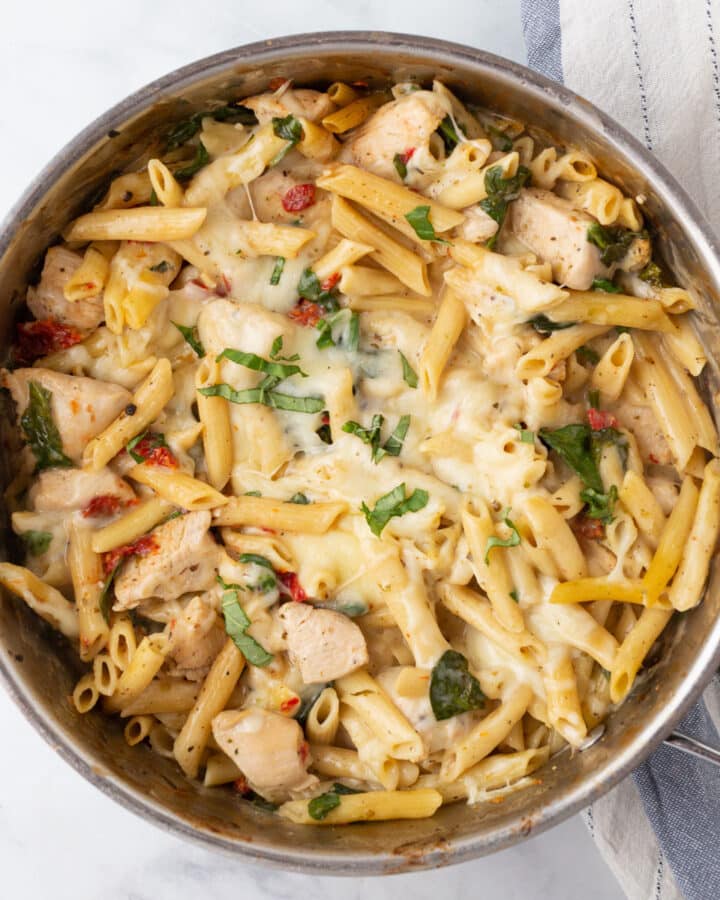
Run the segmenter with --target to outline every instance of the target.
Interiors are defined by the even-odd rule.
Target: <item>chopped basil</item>
[[[572,322],[556,322],[550,319],[544,314],[541,313],[528,320],[527,324],[531,325],[538,333],[548,333],[559,330],[563,330],[571,327],[576,323]]]
[[[407,165],[403,154],[396,153],[393,158],[393,165],[401,180],[404,181],[407,175]]]
[[[642,232],[633,232],[621,226],[603,226],[596,222],[587,227],[587,240],[596,246],[601,252],[601,260],[604,265],[609,266],[623,258],[626,254],[630,246],[635,239],[642,236]]]
[[[189,345],[198,357],[201,358],[205,356],[205,351],[198,335],[197,328],[193,326],[185,326],[172,320],[172,323],[178,330]]]
[[[308,812],[311,818],[317,821],[322,821],[334,809],[340,805],[340,796],[355,794],[361,792],[336,782],[333,786],[331,790],[310,800],[308,804]]]
[[[279,284],[285,265],[285,257],[279,256],[276,259],[271,275],[269,283],[275,286]]]
[[[135,452],[134,448],[145,439],[149,440],[147,449],[151,451],[160,447],[168,447],[163,433],[153,432],[145,430],[130,440],[126,445],[126,450],[135,462],[140,464],[145,462],[147,457]]]
[[[430,221],[429,216],[431,207],[428,205],[419,205],[413,209],[404,216],[420,239],[440,243],[449,244],[450,242],[436,234],[434,227]]]
[[[544,444],[557,453],[573,471],[578,474],[588,489],[592,489],[599,496],[605,492],[598,466],[599,457],[603,445],[614,444],[621,450],[623,437],[617,429],[610,427],[593,432],[587,424],[571,424],[555,430],[544,428],[540,429],[539,435]]]
[[[229,348],[225,348],[216,358],[217,363],[226,358],[239,365],[274,377],[281,380],[285,379],[297,374],[307,377],[299,366],[273,360],[267,360],[254,353],[246,352]]]
[[[518,546],[521,541],[520,535],[516,526],[509,517],[510,509],[508,508],[503,511],[502,517],[505,524],[511,531],[511,536],[505,539],[498,538],[495,534],[488,537],[485,548],[485,556],[484,558],[486,565],[489,564],[489,555],[491,550],[496,547],[508,548]]]
[[[287,362],[294,362],[300,358],[299,354],[296,353],[289,357],[282,356],[278,355],[283,348],[283,336],[279,335],[274,339],[269,356],[271,360],[277,361],[278,360],[283,360]]]
[[[326,603],[318,602],[313,604],[315,608],[328,609],[338,612],[350,618],[360,617],[367,614],[369,610],[367,604],[363,601],[342,601],[334,600]]]
[[[232,585],[223,595],[222,604],[226,632],[250,664],[261,667],[268,665],[273,660],[273,655],[269,653],[251,636],[245,633],[252,623],[240,604],[236,585]]]
[[[29,530],[19,534],[26,547],[28,552],[32,556],[39,556],[46,552],[52,541],[53,536],[51,532],[35,530]]]
[[[155,189],[153,188],[150,195],[149,202],[149,206],[159,206],[159,200],[156,193]]]
[[[580,492],[580,498],[588,505],[585,514],[590,518],[597,519],[607,524],[613,521],[615,504],[618,498],[618,493],[616,485],[612,485],[606,493],[599,493],[591,488],[587,488]]]
[[[252,553],[243,553],[238,557],[238,561],[242,563],[259,565],[274,571],[272,564],[267,558],[261,555]]]
[[[411,415],[403,415],[400,418],[396,427],[381,449],[383,455],[389,455],[395,457],[399,456],[402,450],[404,440],[408,431],[411,419]]]
[[[597,389],[593,389],[588,392],[588,405],[592,408],[598,410],[600,409],[600,391]]]
[[[200,131],[203,117],[211,117],[217,121],[250,125],[257,125],[257,119],[253,111],[241,105],[226,105],[213,110],[199,112],[174,126],[166,137],[166,150],[176,149],[192,138]]]
[[[415,371],[411,366],[404,354],[400,351],[398,351],[401,359],[403,375],[404,380],[412,389],[417,388],[418,384],[418,377]]]
[[[640,279],[654,287],[659,288],[663,287],[663,281],[662,272],[659,266],[655,263],[651,261],[640,271],[639,275]]]
[[[371,457],[373,462],[377,463],[386,455],[398,457],[402,451],[403,442],[409,428],[411,417],[404,414],[399,420],[397,426],[384,445],[380,445],[381,435],[381,429],[384,422],[384,416],[377,414],[373,416],[370,428],[365,428],[355,421],[349,421],[343,424],[343,432],[353,434],[363,442],[371,447]]]
[[[519,423],[513,426],[519,433],[519,438],[522,443],[534,444],[535,440],[535,434],[533,431],[526,429]]]
[[[487,195],[479,204],[483,211],[498,223],[498,231],[488,242],[488,246],[492,249],[496,242],[497,236],[506,216],[509,203],[516,199],[530,177],[530,170],[523,165],[518,166],[516,174],[505,179],[502,166],[496,165],[490,167],[486,172],[484,181]]]
[[[429,693],[432,710],[437,721],[442,721],[463,713],[480,708],[484,705],[485,697],[477,679],[470,673],[467,660],[461,653],[453,650],[447,650],[432,670]]]
[[[320,332],[315,344],[320,350],[331,346],[335,346],[339,343],[343,344],[349,352],[357,352],[359,344],[359,315],[346,309],[341,309],[317,321],[315,328]],[[343,331],[337,342],[334,337],[333,330],[340,322],[344,322]]]
[[[352,353],[357,352],[359,345],[359,316],[357,312],[353,312],[351,315],[348,329],[347,350]]]
[[[327,312],[333,312],[338,309],[338,305],[335,288],[328,290],[323,290],[321,283],[317,275],[309,267],[303,271],[297,287],[297,292],[300,297],[316,303],[320,306]]]
[[[261,491],[256,490],[252,490],[250,491],[246,491],[243,496],[248,496],[261,497],[262,495]]]
[[[291,114],[283,118],[277,117],[272,118],[273,130],[276,136],[288,141],[287,145],[271,160],[270,167],[274,166],[282,160],[288,152],[294,148],[299,141],[303,139],[304,133],[301,122]]]
[[[486,125],[486,131],[490,136],[492,145],[494,150],[504,152],[504,153],[511,152],[513,148],[513,141],[504,131],[492,125]]]
[[[602,278],[595,278],[592,283],[591,290],[612,293],[621,293],[621,289],[612,282],[611,280]]]
[[[115,566],[107,577],[102,589],[98,602],[99,608],[105,621],[109,623],[112,600],[114,593],[112,589],[116,575],[122,563],[121,559]]]
[[[199,141],[194,159],[185,167],[174,172],[174,176],[177,180],[181,181],[190,179],[199,171],[210,162],[210,157],[202,141]]]
[[[158,263],[150,267],[149,270],[150,271],[158,273],[164,273],[168,271],[172,268],[171,264],[166,260],[162,260]]]
[[[317,321],[315,328],[319,331],[319,335],[316,341],[316,345],[318,349],[325,349],[331,346],[335,346],[335,343],[332,332],[332,327],[331,322],[327,319],[322,318]]]
[[[378,538],[387,524],[394,517],[399,517],[409,512],[419,511],[427,505],[429,498],[428,492],[423,489],[416,489],[407,497],[405,483],[401,483],[388,493],[379,498],[372,510],[363,502],[360,509],[364,513],[368,526]]]
[[[441,136],[447,154],[451,153],[455,146],[460,143],[460,138],[457,133],[453,120],[449,114],[442,121],[437,129],[437,133]]]
[[[583,345],[576,350],[575,353],[577,359],[582,365],[589,364],[594,365],[599,362],[599,354],[593,349],[587,346]]]
[[[300,505],[307,505],[311,503],[311,502],[303,492],[297,492],[290,498],[288,502]]]
[[[20,420],[27,441],[36,460],[36,471],[54,467],[73,467],[73,462],[63,452],[60,433],[53,419],[51,407],[52,393],[38,382],[28,381],[28,405]]]
[[[325,404],[324,398],[312,397],[298,397],[277,392],[266,387],[259,386],[255,388],[242,390],[236,390],[226,383],[220,383],[206,388],[200,388],[199,392],[205,396],[219,396],[231,402],[239,404],[258,403],[276,409],[294,412],[315,413],[323,411]]]
[[[514,589],[509,592],[509,595],[511,598],[515,603],[519,603],[519,597],[518,593],[516,589]]]

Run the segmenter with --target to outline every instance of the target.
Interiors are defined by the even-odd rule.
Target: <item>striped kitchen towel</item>
[[[599,4],[580,0],[520,0],[529,66],[584,96],[621,123],[668,167],[720,234],[720,0],[603,0]],[[630,900],[720,900],[720,769],[662,745],[635,773],[585,812],[586,825]],[[710,745],[720,746],[720,683],[716,678],[679,729]]]

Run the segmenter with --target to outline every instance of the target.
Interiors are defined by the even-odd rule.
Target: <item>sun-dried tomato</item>
[[[605,528],[603,524],[600,520],[591,518],[581,514],[574,519],[571,524],[573,532],[580,537],[590,540],[595,540],[603,538],[605,534]]]
[[[297,706],[300,702],[299,697],[291,697],[280,704],[280,710],[283,714],[289,712]]]
[[[321,282],[321,290],[325,292],[331,292],[338,283],[340,281],[341,275],[339,272],[335,272],[327,278]]]
[[[278,573],[279,579],[294,602],[303,602],[307,600],[307,595],[299,582],[298,575],[294,572],[289,571]]]
[[[178,468],[178,462],[176,458],[164,442],[164,437],[161,441],[156,435],[149,434],[132,447],[132,453],[137,456],[142,457],[144,461],[153,465],[162,466],[170,468]]]
[[[52,318],[28,322],[18,323],[16,341],[13,352],[15,363],[22,366],[32,364],[35,360],[62,349],[66,349],[82,341],[84,336],[79,331]]]
[[[121,500],[118,496],[111,494],[98,495],[92,498],[82,511],[83,517],[105,517],[114,514],[123,504]]]
[[[271,91],[275,91],[285,85],[288,80],[287,78],[278,76],[271,79],[268,85],[268,89]]]
[[[143,557],[156,552],[159,548],[156,539],[151,535],[146,535],[139,538],[134,542],[130,544],[121,546],[103,554],[103,568],[106,574],[110,574],[121,561],[132,556],[139,556]]]
[[[304,183],[295,185],[287,190],[282,199],[282,203],[283,209],[287,212],[298,212],[304,210],[313,205],[316,201],[316,188],[314,184],[310,183]]]
[[[323,316],[323,310],[318,304],[302,298],[295,307],[289,311],[288,317],[299,325],[310,327],[314,327]]]
[[[402,161],[404,165],[408,165],[407,164],[414,154],[416,149],[415,147],[411,147],[403,152],[402,154],[399,154]]]
[[[243,795],[249,793],[250,789],[247,781],[244,776],[241,776],[233,782],[233,786],[236,791]]]
[[[587,417],[590,428],[594,431],[599,431],[609,427],[614,428],[618,428],[618,422],[616,417],[607,411],[601,411],[592,407],[587,410]]]

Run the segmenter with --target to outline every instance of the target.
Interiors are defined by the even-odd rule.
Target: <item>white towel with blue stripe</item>
[[[548,77],[560,81],[616,119],[657,156],[686,189],[719,235],[720,223],[720,0],[541,0],[522,0],[523,24],[530,66]],[[633,775],[586,811],[585,818],[591,834],[630,900],[720,900],[720,769],[662,745]],[[714,747],[720,745],[720,683],[716,677],[679,729]]]

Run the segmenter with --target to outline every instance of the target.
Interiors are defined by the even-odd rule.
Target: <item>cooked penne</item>
[[[86,214],[75,220],[65,233],[65,239],[71,242],[119,240],[150,241],[169,241],[189,238],[199,230],[205,220],[207,213],[206,208],[193,208],[187,207],[180,209],[150,206],[121,210],[101,210]]]

